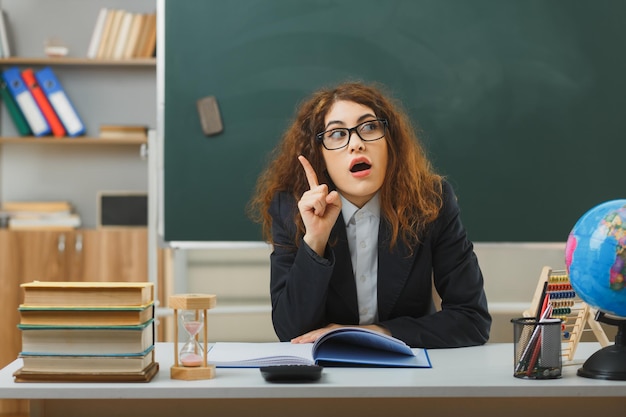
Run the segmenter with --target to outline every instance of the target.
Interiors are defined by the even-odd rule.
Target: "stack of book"
[[[51,67],[45,67],[36,71],[31,68],[21,69],[17,65],[3,70],[0,79],[0,95],[5,102],[9,113],[19,135],[24,136],[39,136],[53,135],[57,137],[73,137],[85,134],[85,126]]]
[[[73,208],[70,202],[66,201],[9,201],[2,204],[0,212],[7,220],[7,227],[10,229],[32,229],[63,230],[69,230],[77,228],[81,226],[81,219],[79,215],[73,212]]]
[[[156,52],[156,13],[134,13],[120,9],[102,8],[98,13],[88,48],[87,57],[93,59],[111,59],[116,60],[153,57]]]
[[[114,282],[35,282],[21,284],[24,292],[24,302],[19,306],[20,322],[18,326],[22,334],[22,349],[19,356],[23,361],[23,367],[14,373],[15,382],[56,381],[148,382],[155,376],[159,367],[154,357],[155,338],[153,284],[149,283]]]

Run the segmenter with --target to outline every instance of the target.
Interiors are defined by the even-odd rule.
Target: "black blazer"
[[[389,224],[381,217],[378,244],[378,324],[390,330],[393,336],[414,347],[438,348],[480,345],[488,340],[491,322],[483,286],[483,277],[471,243],[467,238],[459,216],[460,210],[454,193],[450,185],[444,181],[443,192],[443,207],[437,220],[430,225],[410,257],[410,250],[400,240],[391,251],[387,240],[390,234]],[[297,211],[297,203],[291,195],[283,192],[276,195],[270,207],[274,245],[271,257],[271,285],[272,317],[275,332],[282,342],[329,324],[359,325],[356,288],[343,218],[340,214],[328,241],[336,243],[327,247],[325,257],[320,257],[302,241],[297,249],[293,243],[295,234],[294,215]],[[434,312],[432,298],[432,281],[442,300],[442,311]]]

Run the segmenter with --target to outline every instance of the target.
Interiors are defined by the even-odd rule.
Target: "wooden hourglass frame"
[[[173,309],[175,318],[174,325],[174,364],[170,370],[170,376],[173,379],[186,380],[193,380],[212,379],[215,375],[215,366],[207,363],[208,328],[207,317],[207,310],[215,307],[216,303],[216,295],[204,294],[183,294],[169,296],[169,307]],[[197,319],[199,316],[199,311],[203,310],[203,326],[202,363],[198,366],[184,366],[179,359],[179,310],[195,310]],[[195,334],[196,342],[199,334]]]

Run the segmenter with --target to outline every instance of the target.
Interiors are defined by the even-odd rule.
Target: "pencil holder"
[[[511,320],[514,326],[514,376],[518,378],[533,379],[552,379],[561,377],[562,369],[561,340],[561,319],[551,319],[537,320],[533,318],[518,318]]]

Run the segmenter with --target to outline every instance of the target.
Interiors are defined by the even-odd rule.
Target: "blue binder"
[[[41,136],[50,134],[51,130],[44,116],[31,93],[25,84],[21,76],[21,70],[17,67],[11,67],[2,72],[2,77],[6,83],[6,87],[15,100],[27,121],[34,136]]]
[[[46,67],[34,73],[40,87],[44,92],[65,128],[68,136],[77,136],[85,134],[85,126],[56,76],[50,67]]]

